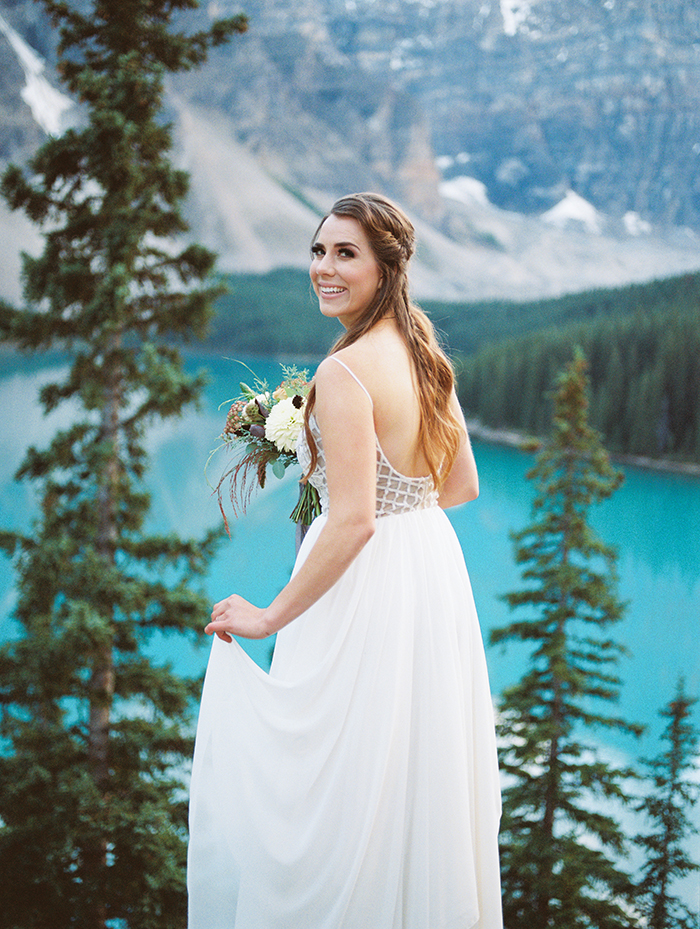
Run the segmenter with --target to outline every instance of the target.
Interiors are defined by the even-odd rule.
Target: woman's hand
[[[234,635],[252,639],[262,639],[269,635],[264,621],[265,611],[253,605],[238,595],[232,595],[215,604],[212,613],[212,620],[205,628],[205,633],[209,635],[215,634],[225,642],[230,643]]]

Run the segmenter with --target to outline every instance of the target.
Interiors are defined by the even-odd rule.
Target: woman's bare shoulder
[[[388,383],[393,383],[410,368],[410,361],[407,348],[400,334],[391,332],[375,333],[371,331],[355,342],[337,352],[336,357],[352,371],[365,385],[371,391],[373,387],[380,388]]]
[[[365,383],[366,378],[364,365],[358,364],[357,357],[352,357],[348,360],[340,351],[325,358],[318,366],[314,379],[316,385],[317,401],[324,405],[328,405],[337,410],[342,407],[348,402],[353,402],[352,398],[356,391],[360,397],[363,393],[369,402],[370,408],[373,402],[372,395]]]

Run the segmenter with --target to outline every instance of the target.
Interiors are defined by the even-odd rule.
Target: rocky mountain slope
[[[421,246],[414,272],[414,288],[420,294],[447,298],[530,297],[658,277],[700,267],[700,108],[700,13],[691,0],[384,0],[307,0],[303,5],[284,0],[243,0],[251,30],[214,55],[204,69],[169,81],[169,116],[176,126],[177,158],[193,175],[187,210],[195,235],[219,252],[223,270],[261,270],[307,262],[308,241],[319,216],[338,194],[355,189],[379,189],[397,198],[416,220]],[[31,68],[10,41],[13,31],[45,59],[44,79],[51,87],[53,37],[32,0],[0,0],[0,12],[8,28],[0,36],[0,162],[25,159],[41,139],[41,105],[65,122],[78,114],[28,92]],[[32,232],[15,216],[10,239],[7,212],[0,209],[0,289],[15,292],[18,245],[36,246]],[[221,16],[240,10],[232,0],[211,0],[197,16]]]

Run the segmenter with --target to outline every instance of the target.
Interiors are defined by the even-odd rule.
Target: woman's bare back
[[[337,357],[345,363],[367,389],[372,399],[375,429],[379,443],[388,460],[397,471],[408,476],[426,476],[429,472],[428,464],[419,446],[420,410],[412,362],[405,343],[392,319],[384,319],[354,343],[338,352]]]

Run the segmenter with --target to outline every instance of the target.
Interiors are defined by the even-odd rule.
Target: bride
[[[443,509],[474,499],[478,493],[477,469],[454,388],[454,376],[426,315],[408,299],[407,265],[414,249],[414,228],[398,206],[376,194],[358,194],[338,199],[313,236],[310,275],[322,314],[339,319],[345,330],[316,372],[298,453],[309,481],[318,489],[322,508],[302,544],[291,579],[269,606],[257,607],[234,593],[215,605],[206,633],[215,635],[201,703],[191,786],[188,876],[190,929],[501,929],[498,839],[500,800],[492,708],[480,629],[461,549]],[[278,633],[269,676],[249,658],[232,636],[259,638]]]

